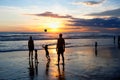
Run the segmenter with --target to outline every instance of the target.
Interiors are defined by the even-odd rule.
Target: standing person
[[[120,34],[118,37],[118,48],[120,48]]]
[[[98,44],[99,43],[95,42],[95,54],[97,57],[97,48]]]
[[[114,37],[114,43],[115,45],[116,38],[114,35],[113,39]]]
[[[59,34],[59,37],[57,41],[57,47],[56,48],[58,56],[58,64],[59,66],[60,56],[61,54],[63,62],[64,65],[64,57],[65,45],[65,41],[62,37],[62,34]]]
[[[32,36],[30,36],[28,43],[29,55],[29,60],[30,58],[33,59],[33,54],[34,46],[34,42],[32,38]]]
[[[45,49],[46,55],[47,60],[51,60],[50,59],[48,48],[48,45],[43,45],[41,46]]]

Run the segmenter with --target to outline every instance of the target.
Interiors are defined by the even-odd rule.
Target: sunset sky
[[[87,32],[119,32],[120,30],[120,0],[0,0],[0,32],[24,32],[44,32],[44,29],[46,29],[50,32],[64,32],[68,31]]]

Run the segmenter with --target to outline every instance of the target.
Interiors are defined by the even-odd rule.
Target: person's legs
[[[60,57],[60,53],[58,53],[58,63],[59,65]]]
[[[47,54],[46,56],[47,60],[49,60],[49,56]]]
[[[48,58],[47,53],[46,55],[47,60]]]
[[[33,51],[31,51],[31,59],[33,59]]]
[[[38,64],[38,56],[36,56],[36,61]]]
[[[35,59],[35,63],[40,63],[38,61],[38,57],[36,55]]]
[[[30,57],[30,50],[29,52],[29,59]]]
[[[61,53],[62,57],[63,65],[64,63],[64,56],[63,52]]]
[[[46,56],[47,60],[50,60],[49,55],[47,53]]]
[[[48,60],[50,60],[50,56],[48,54]]]
[[[33,59],[32,58],[32,51],[29,51],[29,60]]]

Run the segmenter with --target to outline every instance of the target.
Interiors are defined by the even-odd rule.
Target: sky
[[[49,33],[50,32],[67,32],[71,31],[80,32],[119,32],[120,30],[120,0],[0,0],[0,32],[44,32],[44,29],[47,29]]]

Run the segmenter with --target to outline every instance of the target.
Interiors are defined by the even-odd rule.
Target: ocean
[[[43,44],[47,44],[49,45],[49,49],[51,49],[56,48],[56,44],[59,33],[55,33],[41,32],[0,32],[0,53],[14,51],[24,51],[28,50],[28,42],[29,36],[32,36],[34,41],[35,47],[35,49],[41,50],[43,49],[42,46]],[[95,42],[98,42],[98,45],[101,46],[112,46],[116,45],[114,43],[114,38],[112,37],[116,36],[116,39],[119,34],[117,33],[89,33],[73,32],[75,33],[69,32],[65,32],[67,33],[63,33],[63,38],[65,38],[66,46],[66,48],[75,47],[81,47],[94,46]]]

